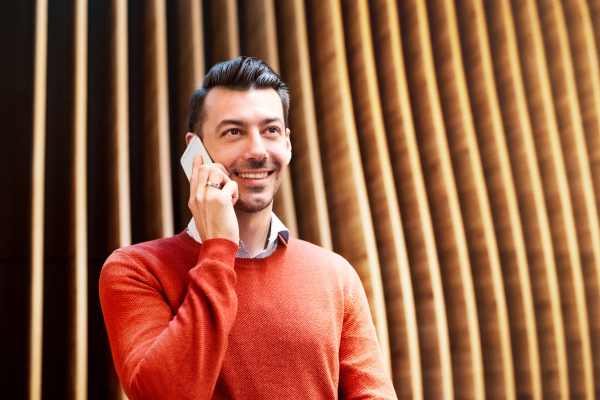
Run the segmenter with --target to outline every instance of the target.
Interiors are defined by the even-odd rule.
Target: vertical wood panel
[[[540,355],[540,367],[542,375],[543,396],[567,398],[568,392],[568,383],[566,359],[566,348],[559,289],[547,211],[530,118],[527,109],[527,102],[520,64],[515,27],[509,1],[485,3],[497,85],[506,137],[521,215],[533,293]]]
[[[501,273],[497,245],[481,163],[481,159],[475,134],[462,61],[455,10],[450,1],[431,1],[430,25],[432,29],[432,43],[441,102],[446,128],[449,149],[456,178],[456,182],[471,264],[471,273],[473,277],[481,341],[486,393],[492,397],[507,398],[514,398],[514,375],[503,279]]]
[[[419,399],[423,397],[419,346],[413,292],[401,220],[384,125],[373,53],[368,5],[366,1],[359,1],[353,4],[342,2],[350,81],[360,149],[378,249],[381,272],[383,280],[392,360],[394,382],[400,398],[408,398]]]
[[[34,96],[33,113],[32,196],[31,247],[30,330],[29,377],[29,399],[41,399],[42,391],[42,353],[43,341],[44,257],[44,200],[45,178],[46,107],[47,55],[47,20],[48,6],[46,0],[37,0],[35,14]]]
[[[563,309],[571,396],[590,396],[593,391],[589,334],[580,260],[571,200],[569,196],[569,186],[565,169],[565,159],[562,151],[552,96],[552,91],[539,17],[539,11],[534,2],[530,1],[513,5],[517,22],[521,56],[523,60],[522,66],[525,76],[528,103],[534,131],[534,136],[549,214]]]
[[[74,119],[73,124],[74,146],[73,151],[74,166],[73,173],[74,201],[73,208],[74,248],[75,252],[73,261],[72,290],[73,295],[71,299],[73,308],[72,319],[74,340],[72,344],[74,348],[74,353],[71,362],[71,378],[69,394],[75,399],[87,399],[87,348],[88,344],[87,337],[87,304],[88,300],[87,285],[87,261],[88,257],[87,246],[87,155],[87,39],[87,0],[76,0],[75,5],[75,20],[74,105]]]
[[[429,26],[425,4],[413,1],[401,2],[400,14],[407,73],[415,125],[432,215],[444,288],[451,349],[455,396],[466,398],[484,398],[484,383],[481,344],[471,269],[466,241],[450,156],[434,67],[433,52],[429,34]]]
[[[581,115],[582,133],[586,155],[582,158],[588,160],[590,171],[591,184],[583,189],[584,192],[591,191],[585,198],[595,205],[595,213],[600,205],[600,133],[600,78],[599,57],[594,42],[593,28],[588,6],[584,0],[577,1],[567,1],[563,4],[571,51],[573,72],[578,96],[579,109],[571,111]],[[595,219],[583,222],[583,227],[588,223],[592,224],[588,246],[592,247],[582,251],[589,255],[582,260],[584,268],[587,301],[589,314],[588,319],[590,326],[590,336],[593,355],[595,392],[600,394],[600,282],[597,252],[600,251],[600,243],[597,234],[598,215]],[[589,166],[582,166],[585,170]],[[582,177],[588,173],[584,172]]]
[[[282,77],[289,86],[291,101],[289,121],[293,154],[290,169],[293,181],[299,237],[328,249],[332,249],[332,242],[319,146],[310,67],[310,62],[304,5],[301,0],[277,1],[276,13],[279,42],[280,64]]]
[[[452,371],[448,333],[442,285],[432,224],[412,118],[412,113],[405,73],[397,5],[395,1],[384,0],[371,3],[373,38],[386,132],[388,139],[395,181],[402,217],[415,299],[416,316],[419,329],[420,358],[422,371],[423,385],[422,390],[425,398],[453,398]]]
[[[319,136],[328,199],[329,214],[332,225],[332,231],[334,250],[345,256],[357,271],[360,276],[369,300],[372,315],[386,364],[390,366],[389,342],[383,292],[376,245],[362,168],[359,162],[360,156],[356,134],[356,127],[352,110],[352,105],[348,74],[345,63],[345,58],[342,19],[340,5],[335,1],[315,1],[308,2],[307,8],[308,30],[311,41],[311,61],[313,65],[317,119],[319,130],[327,133]]]
[[[243,0],[244,18],[243,24],[244,30],[241,34],[246,46],[243,50],[243,55],[253,56],[266,62],[278,73],[280,73],[279,58],[277,42],[277,22],[275,16],[275,10],[273,0]],[[273,210],[287,227],[292,235],[297,236],[298,231],[290,171],[286,169],[282,182],[275,196]]]
[[[112,124],[112,137],[114,141],[113,166],[113,183],[116,193],[115,197],[116,209],[114,226],[115,242],[111,244],[114,248],[126,246],[131,244],[130,176],[129,159],[129,119],[128,58],[127,23],[127,3],[121,0],[111,0],[111,18],[113,22],[113,27],[111,40],[112,72],[112,94],[111,102],[113,119]]]
[[[132,240],[131,223],[130,186],[129,147],[129,99],[128,76],[128,60],[127,21],[128,17],[127,2],[120,0],[112,0],[111,5],[112,35],[111,39],[112,77],[112,90],[110,102],[113,117],[111,131],[111,137],[113,142],[112,163],[112,203],[114,207],[111,211],[112,227],[109,240],[111,249],[122,247],[130,245]],[[111,370],[110,381],[106,383],[113,389],[112,393],[115,398],[126,399],[115,372]]]
[[[146,218],[147,234],[150,238],[155,238],[171,236],[174,229],[169,146],[169,120],[167,74],[166,27],[166,3],[162,0],[155,0],[144,4],[144,29],[145,35],[144,66],[146,73],[144,96],[144,131],[143,140],[145,148],[144,155],[144,164],[145,198],[147,202],[145,213]]]
[[[176,149],[176,154],[182,155],[186,147],[185,135],[189,130],[187,123],[188,106],[191,94],[201,87],[205,71],[204,25],[202,3],[194,0],[185,0],[177,3],[178,11],[178,40],[177,44],[178,50],[177,70],[178,80],[178,104],[179,114],[177,114],[179,131],[171,133],[175,137]],[[192,214],[187,206],[190,194],[189,182],[179,165],[178,157],[176,177],[179,189],[178,197],[179,209],[178,221],[181,226],[187,226]]]
[[[546,62],[548,66],[557,122],[557,129],[562,149],[573,214],[575,233],[568,233],[577,247],[577,253],[573,255],[581,264],[571,263],[577,305],[582,304],[577,308],[581,331],[582,361],[584,365],[585,391],[587,398],[593,398],[595,394],[592,354],[588,315],[593,319],[599,319],[600,299],[594,295],[600,269],[600,228],[583,129],[583,125],[570,50],[566,24],[561,4],[557,1],[540,1],[540,16],[546,53]]]
[[[460,29],[465,69],[477,138],[480,151],[495,229],[506,294],[507,310],[510,320],[512,359],[505,360],[514,365],[515,391],[517,398],[523,397],[541,399],[542,393],[538,345],[532,291],[528,268],[526,251],[516,193],[498,100],[489,45],[487,40],[488,35],[482,1],[471,1],[457,3],[458,25]]]
[[[212,57],[213,63],[221,62],[232,59],[240,55],[239,31],[238,26],[238,9],[236,0],[221,0],[210,2],[212,27],[210,34],[212,38]]]

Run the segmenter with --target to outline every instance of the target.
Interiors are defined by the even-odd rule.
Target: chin
[[[264,210],[271,205],[273,201],[273,197],[272,196],[268,199],[255,198],[251,199],[245,199],[239,198],[234,207],[237,210],[246,213],[256,213]]]

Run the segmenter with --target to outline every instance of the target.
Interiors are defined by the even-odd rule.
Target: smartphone
[[[194,135],[181,158],[181,164],[189,181],[190,177],[191,179],[193,160],[195,155],[200,154],[203,158],[204,164],[212,164],[213,162],[198,135]]]

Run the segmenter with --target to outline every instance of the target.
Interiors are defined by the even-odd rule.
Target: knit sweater
[[[331,399],[342,398],[381,399],[396,398],[392,384],[385,370],[363,288],[354,269],[341,256],[292,237],[287,245],[281,239],[275,253],[264,259],[234,258],[239,245],[226,239],[212,239],[200,244],[183,232],[170,238],[156,240],[117,250],[108,258],[101,272],[99,291],[102,308],[116,370],[125,392],[132,399],[233,399]]]

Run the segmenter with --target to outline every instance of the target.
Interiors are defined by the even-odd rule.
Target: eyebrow
[[[219,129],[224,126],[229,125],[233,125],[242,127],[246,125],[246,123],[242,121],[233,119],[225,119],[220,121],[217,125],[217,129]],[[266,125],[271,123],[276,122],[283,124],[283,120],[279,117],[269,117],[260,121],[260,125]]]

